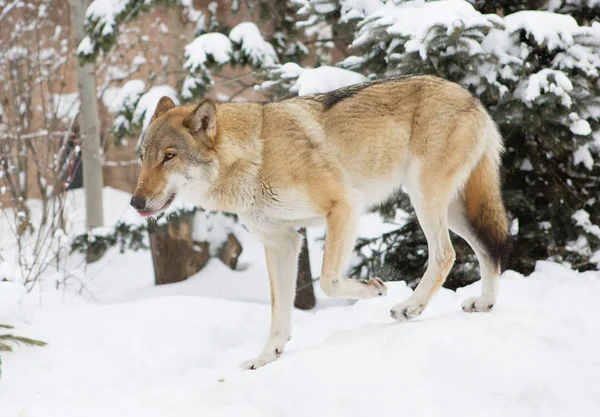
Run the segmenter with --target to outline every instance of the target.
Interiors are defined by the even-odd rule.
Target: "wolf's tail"
[[[506,211],[502,199],[499,174],[500,156],[503,150],[503,144],[502,139],[494,123],[490,117],[486,131],[486,149],[482,157],[468,179],[465,188],[465,207],[468,220],[479,242],[483,245],[491,261],[502,271],[507,267],[511,245],[511,239]]]

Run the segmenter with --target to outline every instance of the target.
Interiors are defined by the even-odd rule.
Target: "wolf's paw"
[[[285,333],[270,339],[267,344],[263,349],[258,358],[246,361],[240,366],[244,370],[254,370],[274,361],[283,353],[286,343],[290,338],[289,333]]]
[[[277,359],[279,355],[273,353],[269,355],[261,355],[257,358],[246,361],[239,367],[243,370],[255,370]]]
[[[246,361],[240,366],[242,370],[255,370],[267,364],[276,360],[280,356],[283,351],[283,348],[280,350],[276,348],[268,351],[264,351],[260,354],[258,358],[253,359]]]
[[[321,287],[324,293],[331,297],[335,297],[357,299],[365,299],[387,295],[387,287],[380,278],[370,278],[366,280],[351,279],[344,277],[336,279],[329,279],[321,278]]]
[[[420,315],[425,307],[425,303],[420,303],[409,299],[405,301],[400,303],[399,303],[392,307],[390,311],[391,317],[397,320],[406,320],[411,319]]]
[[[472,297],[467,299],[462,303],[462,307],[463,311],[468,312],[485,312],[489,311],[493,308],[495,301],[491,297],[483,296],[478,297]]]
[[[369,292],[372,297],[379,296],[383,296],[387,295],[387,287],[381,279],[377,277],[372,277],[366,281],[362,281],[369,287]]]

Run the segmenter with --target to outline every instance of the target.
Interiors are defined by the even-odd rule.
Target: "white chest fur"
[[[275,191],[274,195],[270,198],[260,202],[255,206],[243,213],[242,217],[259,224],[265,225],[307,226],[321,224],[325,221],[325,217],[318,213],[307,194],[302,189],[284,189]]]

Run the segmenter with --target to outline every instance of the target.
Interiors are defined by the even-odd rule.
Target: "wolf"
[[[130,204],[142,215],[154,215],[163,211],[177,198],[183,198],[205,209],[235,213],[251,232],[263,242],[271,290],[272,312],[269,339],[258,357],[242,364],[242,369],[257,369],[281,356],[290,335],[298,256],[303,240],[296,228],[325,223],[327,228],[320,286],[327,296],[361,299],[386,295],[386,286],[380,278],[352,279],[344,275],[355,244],[360,214],[395,197],[401,190],[407,193],[427,240],[429,258],[425,273],[411,296],[390,308],[393,319],[402,320],[418,317],[444,282],[456,258],[449,234],[450,229],[468,242],[478,258],[482,283],[481,295],[464,301],[461,308],[467,312],[483,312],[492,309],[498,295],[498,279],[507,260],[510,244],[507,216],[501,194],[499,170],[504,143],[496,125],[480,101],[460,85],[432,76],[408,76],[365,82],[329,92],[264,103],[249,102],[219,103],[207,98],[194,105],[176,106],[168,96],[160,99],[140,146],[141,172]]]

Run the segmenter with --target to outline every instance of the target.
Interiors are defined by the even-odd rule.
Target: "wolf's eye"
[[[164,161],[167,161],[173,159],[175,156],[175,154],[171,152],[167,152],[165,155]]]
[[[140,154],[139,156],[139,160],[142,162],[143,162],[143,158],[144,160],[143,155]]]

